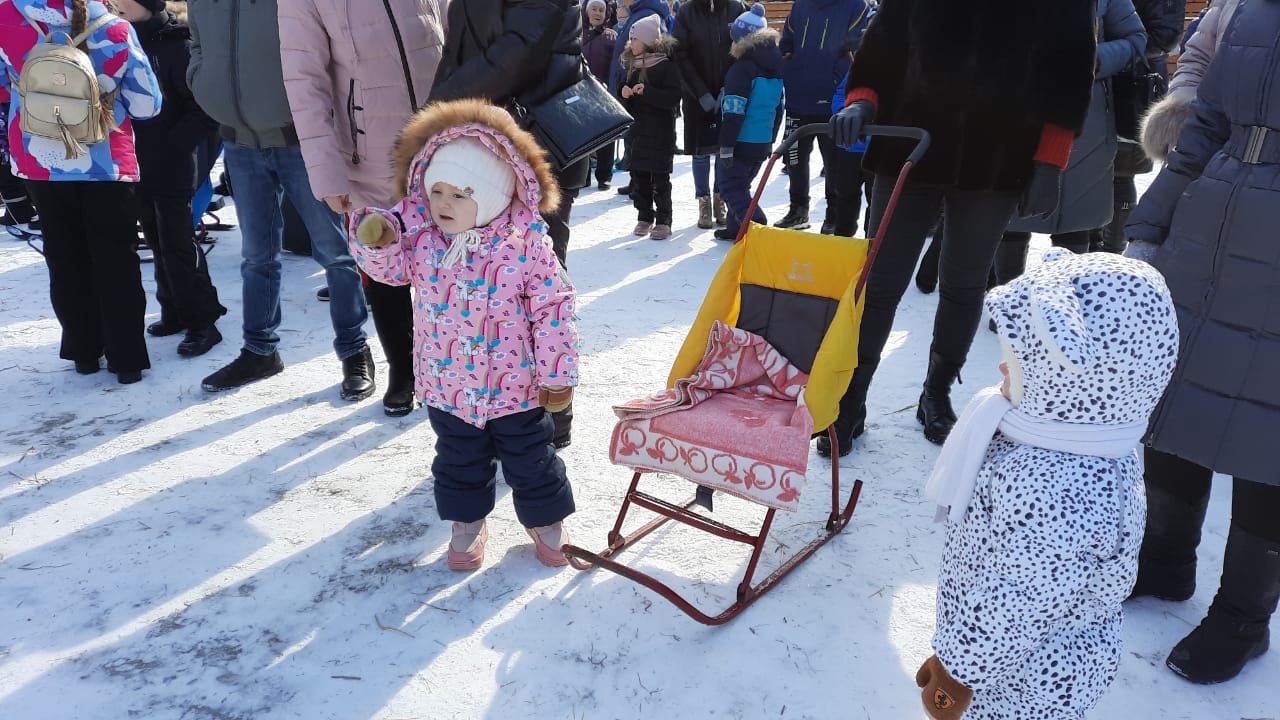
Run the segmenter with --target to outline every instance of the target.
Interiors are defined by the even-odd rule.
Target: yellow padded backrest
[[[824,430],[838,417],[838,401],[847,388],[857,363],[857,344],[863,303],[853,301],[854,286],[866,261],[868,242],[862,239],[835,237],[762,226],[752,223],[743,241],[731,248],[714,278],[669,376],[668,387],[693,374],[704,356],[711,327],[716,319],[735,326],[740,310],[740,285],[748,284],[838,300],[837,310],[816,356],[805,395],[815,429]]]

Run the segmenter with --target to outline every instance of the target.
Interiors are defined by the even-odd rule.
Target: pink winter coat
[[[405,198],[389,209],[366,208],[350,215],[350,247],[359,267],[378,283],[414,286],[416,393],[425,403],[481,428],[490,420],[538,407],[539,388],[577,385],[578,339],[574,317],[574,290],[558,264],[546,235],[546,224],[540,213],[554,208],[559,195],[550,165],[532,137],[518,127],[505,111],[478,101],[464,100],[431,106],[417,115],[398,140],[399,153],[415,153],[404,162],[395,158],[407,183]],[[462,262],[448,269],[440,265],[451,240],[430,220],[428,191],[417,182],[434,152],[445,143],[463,136],[475,137],[509,159],[517,177],[516,196],[509,208],[484,229],[485,241]],[[379,250],[365,247],[353,235],[361,219],[375,212],[400,231],[399,241]]]
[[[385,206],[397,200],[390,158],[392,141],[411,116],[427,99],[441,55],[445,34],[443,0],[278,0],[282,65],[288,99],[315,197],[349,195],[353,206]]]

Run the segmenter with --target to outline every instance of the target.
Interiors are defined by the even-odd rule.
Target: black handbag
[[[1133,69],[1117,75],[1112,80],[1113,95],[1115,100],[1115,115],[1117,136],[1137,142],[1140,142],[1142,123],[1150,108],[1164,97],[1168,91],[1168,79],[1150,67],[1149,63],[1145,61]]]
[[[581,64],[581,79],[574,84],[534,104],[525,104],[514,98],[505,107],[522,128],[529,131],[549,154],[557,170],[564,170],[624,136],[634,120],[621,104],[592,74],[584,59],[579,56]],[[557,33],[551,30],[545,34],[532,56],[540,58],[552,56]],[[466,26],[476,46],[482,49],[488,46],[476,34],[469,12],[469,6],[464,3],[463,9]]]
[[[520,125],[533,134],[543,148],[547,150],[557,168],[563,169],[589,157],[597,151],[623,137],[633,123],[633,119],[620,103],[584,66],[583,76],[577,83],[533,105],[525,106],[513,100],[509,109]]]

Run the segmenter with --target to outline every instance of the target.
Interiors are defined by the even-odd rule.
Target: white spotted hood
[[[1148,264],[1107,253],[1076,255],[1056,247],[1047,253],[1043,263],[1008,284],[990,292],[985,302],[1008,354],[1013,354],[1021,380],[1020,411],[1038,418],[1078,424],[1123,425],[1146,422],[1163,395],[1176,363],[1179,345],[1176,315],[1170,293],[1160,273]]]

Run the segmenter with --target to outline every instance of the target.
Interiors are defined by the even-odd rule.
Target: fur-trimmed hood
[[[185,0],[169,0],[166,4],[166,9],[173,15],[177,22],[183,25],[188,25],[188,2]]]
[[[731,46],[730,53],[735,59],[740,59],[752,53],[761,48],[765,48],[770,45],[776,50],[780,42],[781,36],[779,32],[772,28],[766,28],[749,35]]]
[[[520,128],[512,116],[504,110],[478,99],[431,103],[415,114],[398,136],[392,154],[397,193],[426,205],[427,194],[418,182],[436,150],[445,143],[464,136],[477,138],[494,152],[506,157],[517,177],[515,199],[546,216],[559,208],[560,192],[553,167],[546,153],[531,134]]]

